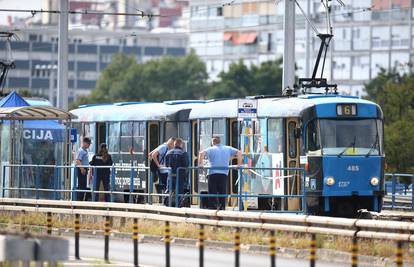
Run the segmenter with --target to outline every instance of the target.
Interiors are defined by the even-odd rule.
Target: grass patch
[[[39,213],[19,213],[2,211],[0,214],[0,223],[6,227],[2,230],[15,231],[20,231],[22,224],[40,226],[46,226],[46,215]],[[395,242],[386,240],[358,239],[359,249],[359,254],[366,255],[393,258],[395,254],[396,246]],[[310,242],[310,236],[306,234],[286,232],[279,232],[276,232],[276,243],[278,247],[301,249],[308,249]],[[317,247],[347,252],[351,252],[351,238],[345,237],[321,235],[317,235]],[[241,242],[244,244],[265,245],[269,245],[269,232],[259,230],[241,229]],[[205,227],[205,236],[206,240],[233,242],[234,234],[234,229],[218,227]],[[182,224],[171,223],[171,234],[173,237],[198,239],[198,229],[196,225],[190,224]],[[139,220],[139,234],[164,236],[164,222],[144,220]],[[81,216],[81,229],[94,230],[104,230],[104,218],[88,216]],[[132,219],[120,218],[113,218],[112,221],[111,231],[115,232],[132,233]],[[74,228],[74,215],[53,214],[53,228]],[[406,243],[403,248],[404,260],[414,261],[414,243]],[[46,234],[46,229],[40,229],[37,233],[42,234]]]

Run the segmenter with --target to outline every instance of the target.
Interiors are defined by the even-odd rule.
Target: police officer
[[[89,165],[88,152],[88,147],[89,149],[91,143],[91,139],[87,137],[84,137],[82,141],[82,145],[79,149],[76,159],[76,166],[87,166]],[[87,190],[87,178],[88,168],[84,167],[77,167],[77,175],[78,189],[81,190]],[[85,192],[78,192],[77,196],[77,200],[79,201],[83,201],[85,197]]]
[[[165,165],[170,168],[168,179],[168,190],[171,198],[171,193],[174,192],[179,195],[179,206],[181,206],[184,192],[184,189],[186,185],[187,171],[186,169],[189,165],[189,158],[188,153],[184,151],[183,146],[183,142],[181,138],[177,138],[174,143],[174,148],[168,151],[165,158]],[[177,187],[177,176],[178,178],[178,191],[176,192]],[[169,203],[173,203],[170,200]]]
[[[212,138],[212,146],[204,150],[200,151],[199,156],[199,168],[204,166],[203,160],[206,155],[211,167],[208,171],[208,194],[217,194],[222,195],[227,194],[228,175],[229,169],[229,161],[233,156],[237,156],[238,164],[239,166],[242,165],[242,155],[241,151],[237,149],[230,146],[222,145],[219,135]],[[225,209],[225,197],[215,197],[213,203],[209,203],[209,207],[215,209]],[[209,198],[210,201],[213,198]]]

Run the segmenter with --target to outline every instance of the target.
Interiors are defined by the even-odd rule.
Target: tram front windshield
[[[322,149],[322,154],[327,155],[349,156],[358,155],[364,155],[368,156],[375,155],[381,155],[382,147],[382,125],[380,120],[374,119],[350,120],[321,119],[318,126],[320,134],[320,145]]]

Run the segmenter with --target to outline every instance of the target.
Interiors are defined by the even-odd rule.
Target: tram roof
[[[0,108],[0,119],[5,120],[71,120],[76,118],[76,116],[70,112],[64,111],[64,110],[49,106],[22,106],[18,107],[8,107]]]
[[[134,103],[126,105],[110,104],[105,105],[89,106],[79,108],[71,111],[71,112],[79,117],[76,121],[85,122],[108,121],[137,121],[160,120],[168,120],[174,117],[174,114],[183,110],[190,109],[195,106],[204,104],[200,103],[186,102],[172,105],[165,103]]]
[[[279,97],[258,99],[257,116],[260,117],[299,117],[302,111],[312,106],[333,103],[356,103],[375,104],[369,101],[350,96],[331,95],[303,95],[296,97]],[[190,119],[205,118],[238,118],[238,99],[231,99],[229,100],[212,101],[201,106],[193,108],[190,114]]]

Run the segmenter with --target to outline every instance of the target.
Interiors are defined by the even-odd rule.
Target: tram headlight
[[[326,185],[331,186],[335,184],[335,180],[333,176],[328,176],[325,180]]]
[[[377,186],[379,183],[379,179],[376,177],[372,177],[370,181],[371,185],[373,186]]]

